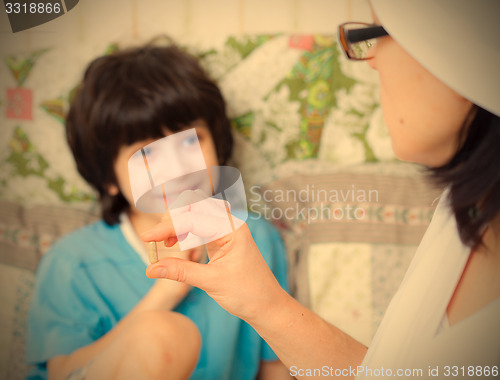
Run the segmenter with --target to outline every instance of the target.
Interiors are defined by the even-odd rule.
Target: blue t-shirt
[[[110,226],[101,221],[71,233],[60,240],[44,255],[38,268],[34,296],[28,317],[27,362],[35,365],[28,379],[47,379],[46,362],[52,357],[70,354],[77,349],[92,343],[112,329],[149,291],[155,280],[147,278],[145,274],[146,265],[125,238],[119,225]],[[225,311],[201,289],[194,288],[174,310],[188,317],[197,325],[202,337],[202,345],[199,360],[191,379],[255,379],[261,360],[277,360],[276,356],[267,344],[250,325]],[[247,224],[260,251],[282,287],[288,291],[285,249],[279,234],[266,220],[249,217]]]

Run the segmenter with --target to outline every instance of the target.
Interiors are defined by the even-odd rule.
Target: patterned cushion
[[[27,367],[24,362],[26,320],[33,289],[34,281],[34,273],[29,270],[9,265],[0,264],[0,286],[2,290],[0,293],[0,301],[2,305],[0,312],[0,324],[1,328],[0,341],[0,378],[5,379],[24,379],[27,371]]]
[[[24,362],[26,320],[33,289],[35,277],[34,273],[42,254],[46,252],[52,243],[61,236],[77,228],[92,222],[98,218],[95,211],[83,210],[66,207],[59,207],[39,206],[25,207],[19,204],[1,201],[0,206],[0,268],[0,302],[2,306],[0,313],[0,325],[2,329],[0,341],[0,378],[16,380],[25,378],[27,367]]]
[[[335,35],[305,35],[270,34],[228,37],[223,45],[199,47],[194,43],[183,46],[201,59],[202,64],[218,82],[227,101],[236,140],[235,164],[240,167],[247,185],[258,183],[263,174],[287,162],[295,160],[319,159],[342,164],[387,161],[394,159],[388,134],[384,124],[378,97],[378,76],[368,65],[347,61],[339,49]],[[36,89],[54,88],[49,75],[58,71],[57,88],[61,89],[58,94],[45,95],[48,91],[40,92],[40,102],[33,105],[33,120],[9,119],[2,112],[3,137],[0,141],[0,198],[34,204],[85,204],[96,202],[96,196],[78,175],[64,137],[63,124],[72,93],[87,63],[96,56],[109,53],[117,49],[117,42],[110,41],[108,48],[97,50],[95,44],[83,44],[77,49],[56,48],[36,50],[8,57],[7,62],[26,68],[21,79],[11,67],[10,80],[20,80]],[[9,81],[5,79],[0,86],[0,94],[6,92]],[[24,107],[23,98],[17,100],[19,108]]]
[[[290,257],[292,289],[296,297],[331,322],[350,333],[365,344],[369,343],[392,296],[398,287],[417,247],[430,221],[441,190],[431,185],[418,167],[408,164],[379,164],[350,167],[312,162],[287,165],[274,174],[274,179],[264,186],[254,189],[249,198],[256,201],[267,200],[267,205],[256,202],[253,207],[274,220],[284,235]]]

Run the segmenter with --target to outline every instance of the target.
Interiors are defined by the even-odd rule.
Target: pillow
[[[92,222],[97,219],[96,211],[82,210],[66,207],[37,206],[27,207],[15,203],[0,201],[0,257],[0,303],[2,307],[0,313],[0,325],[2,330],[0,336],[0,378],[13,379],[24,379],[28,369],[24,362],[26,318],[32,296],[35,277],[35,271],[41,257],[50,247],[53,242],[61,236],[77,228]]]
[[[231,36],[211,47],[192,41],[180,44],[199,58],[209,74],[217,80],[225,97],[236,140],[234,163],[241,169],[246,184],[258,183],[263,173],[291,160],[321,159],[346,164],[392,160],[394,156],[390,147],[390,138],[384,125],[378,97],[378,75],[368,65],[347,61],[338,47],[336,35],[318,35],[266,34]],[[40,91],[40,102],[33,104],[33,121],[10,119],[5,115],[0,115],[5,128],[0,146],[0,198],[31,203],[53,204],[58,205],[96,202],[96,195],[78,174],[63,134],[63,126],[70,99],[86,65],[95,57],[116,50],[116,41],[110,41],[106,49],[102,40],[98,45],[89,40],[73,50],[57,46],[50,49],[49,55],[44,48],[9,57],[12,62],[31,62],[30,70],[26,75],[35,91],[48,86],[44,78],[51,78],[50,73],[59,72],[56,91]],[[19,108],[32,106],[19,98]],[[8,81],[0,85],[0,91],[7,91]]]
[[[0,302],[2,306],[0,313],[0,324],[1,328],[0,341],[0,378],[12,380],[20,380],[25,378],[28,368],[24,361],[27,312],[31,301],[34,283],[34,273],[29,270],[9,265],[0,264],[0,285],[2,290],[0,293]]]
[[[318,162],[303,162],[286,165],[274,173],[270,182],[263,186],[254,187],[250,192],[251,208],[273,221],[285,237],[291,265],[290,274],[293,294],[304,304],[366,344],[370,341],[392,296],[396,290],[431,219],[439,196],[442,190],[430,184],[418,166],[401,163],[380,163],[368,165],[344,166]]]

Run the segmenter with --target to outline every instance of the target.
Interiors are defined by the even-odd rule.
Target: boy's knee
[[[178,313],[170,312],[151,311],[140,314],[131,321],[128,330],[128,342],[131,350],[130,354],[137,360],[141,360],[141,366],[150,367],[153,372],[167,373],[178,372],[188,375],[196,366],[201,346],[201,335],[195,324],[188,318]]]
[[[197,326],[187,317],[181,314],[175,312],[149,311],[136,316],[130,323],[129,330],[134,339],[136,338],[147,341],[151,340],[153,342],[165,339],[171,339],[180,340],[198,346],[201,344],[201,337]]]

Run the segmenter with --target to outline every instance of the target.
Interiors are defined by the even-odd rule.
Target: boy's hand
[[[167,278],[198,287],[204,290],[226,310],[235,315],[250,322],[256,318],[261,318],[268,311],[287,299],[286,292],[280,287],[259,251],[246,224],[241,223],[239,228],[227,235],[221,237],[207,245],[209,264],[202,264],[176,258],[165,258],[147,267],[147,275],[151,278]],[[175,244],[179,236],[183,238],[190,232],[195,235],[202,237],[213,237],[218,231],[219,216],[211,213],[209,208],[201,209],[194,207],[185,207],[182,212],[176,215],[176,232],[169,214],[165,215],[160,223],[148,231],[144,232],[140,237],[145,241],[165,241],[167,246]],[[214,202],[221,202],[220,200],[210,199]]]
[[[149,292],[151,296],[158,300],[161,310],[173,310],[187,295],[191,289],[192,286],[185,283],[159,278],[155,283]],[[187,252],[181,252],[177,250],[170,250],[166,253],[166,257],[174,257],[195,262],[199,262],[203,257],[203,247],[198,247]]]

